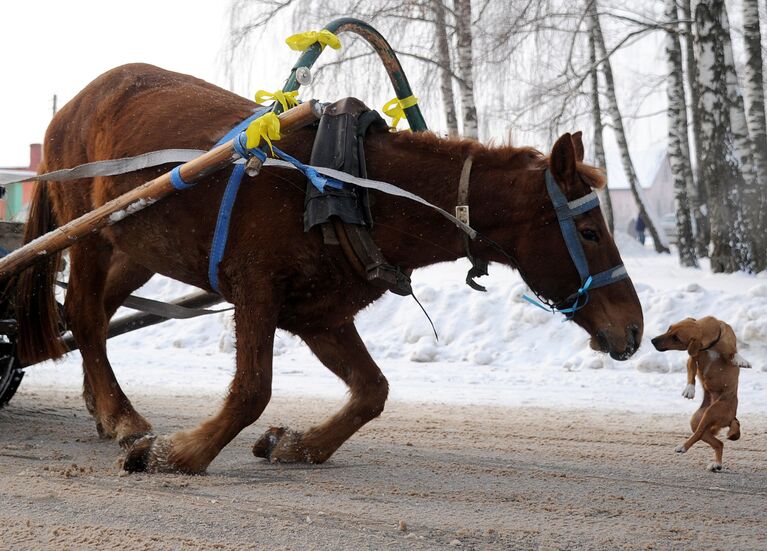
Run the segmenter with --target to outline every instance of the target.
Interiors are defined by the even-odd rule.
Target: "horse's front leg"
[[[240,303],[235,301],[235,317],[237,345],[236,362],[236,371],[223,405],[218,413],[193,429],[179,432],[165,437],[150,436],[137,441],[127,453],[122,467],[127,471],[202,473],[225,446],[242,430],[257,420],[267,405],[271,395],[273,342],[279,306],[271,299],[255,304],[252,300]]]
[[[292,431],[285,428],[270,428],[253,447],[254,455],[276,462],[298,462],[323,463],[349,438],[365,424],[382,413],[388,393],[388,382],[369,354],[353,323],[349,324],[322,333],[301,336],[320,361],[348,385],[351,395],[346,405],[337,413],[322,423],[302,433]]]

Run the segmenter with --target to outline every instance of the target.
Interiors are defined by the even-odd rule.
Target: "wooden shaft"
[[[171,182],[170,173],[166,173],[145,183],[120,196],[15,250],[0,260],[0,280],[20,272],[41,259],[69,247],[81,238],[137,212],[176,191]],[[226,167],[239,157],[233,146],[233,139],[180,166],[180,174],[185,182],[194,182],[211,173]],[[281,133],[288,133],[315,122],[321,115],[318,102],[311,99],[279,115],[280,121]]]

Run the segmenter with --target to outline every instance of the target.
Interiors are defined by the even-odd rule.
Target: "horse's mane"
[[[444,155],[457,159],[464,159],[470,154],[476,163],[481,163],[486,166],[493,166],[506,169],[537,168],[543,169],[549,166],[549,158],[538,150],[528,146],[518,147],[507,144],[501,145],[483,144],[475,140],[455,137],[444,137],[431,132],[419,132],[415,133],[403,131],[391,134],[395,144],[405,146],[411,150]],[[587,184],[596,189],[603,189],[606,184],[606,178],[603,170],[585,163],[577,162],[577,170],[579,174]]]

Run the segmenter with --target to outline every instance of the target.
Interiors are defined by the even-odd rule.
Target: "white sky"
[[[1,0],[0,6],[0,166],[27,165],[29,143],[41,142],[51,115],[53,93],[57,94],[59,108],[93,79],[108,69],[129,62],[147,62],[169,69],[191,74],[220,85],[225,85],[221,53],[228,24],[228,0],[135,0],[128,2],[69,0],[43,0],[11,1]]]

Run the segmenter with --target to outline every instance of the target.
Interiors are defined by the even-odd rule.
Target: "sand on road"
[[[306,397],[275,397],[260,420],[241,434],[216,459],[205,476],[121,474],[117,466],[121,451],[114,442],[100,441],[77,393],[53,390],[27,389],[23,389],[0,414],[0,549],[443,549],[450,546],[462,549],[764,549],[767,544],[767,453],[767,419],[740,414],[744,438],[725,447],[725,472],[716,475],[705,471],[712,450],[700,444],[683,456],[674,455],[673,447],[687,436],[687,416],[594,411],[573,411],[400,403],[389,403],[382,417],[365,427],[324,465],[274,465],[253,457],[249,448],[270,424],[304,428],[338,407],[338,402]],[[136,408],[154,422],[156,432],[164,434],[194,425],[214,410],[216,399],[211,396],[134,396]]]

